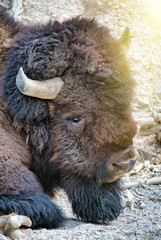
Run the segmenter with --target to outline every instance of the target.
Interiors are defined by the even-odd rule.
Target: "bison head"
[[[133,138],[136,132],[136,126],[131,114],[131,105],[134,83],[131,77],[122,43],[118,40],[114,40],[110,35],[108,30],[99,26],[92,20],[75,18],[61,24],[56,22],[43,26],[28,27],[16,36],[8,57],[3,75],[2,89],[3,97],[11,114],[23,123],[23,132],[28,133],[33,162],[31,168],[38,176],[46,192],[51,193],[53,187],[61,187],[66,191],[72,204],[73,210],[77,217],[85,221],[95,222],[112,220],[118,217],[121,210],[121,187],[119,178],[125,173],[131,170],[135,162],[135,153],[133,147]]]

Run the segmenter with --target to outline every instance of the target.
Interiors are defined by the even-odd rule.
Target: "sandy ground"
[[[159,89],[161,73],[161,29],[156,20],[161,21],[159,9],[160,5],[156,5],[155,10],[150,4],[150,0],[141,1],[115,0],[107,1],[103,0],[99,1],[93,0],[38,0],[23,0],[23,12],[19,15],[22,21],[28,23],[45,22],[51,19],[57,19],[61,21],[67,18],[78,15],[82,15],[90,17],[94,17],[102,24],[107,26],[111,29],[111,33],[115,38],[119,38],[126,26],[129,26],[132,34],[131,47],[129,51],[129,63],[134,72],[134,76],[138,85],[135,90],[136,94],[134,101],[134,118],[139,118],[154,119],[150,125],[145,127],[141,127],[135,139],[135,144],[138,155],[138,163],[132,173],[124,178],[125,183],[132,182],[142,182],[142,183],[129,189],[124,191],[124,211],[119,217],[117,221],[105,225],[84,223],[76,219],[72,213],[70,204],[66,196],[61,190],[56,202],[64,212],[67,220],[62,228],[55,230],[50,230],[42,229],[31,232],[31,239],[38,240],[50,240],[54,239],[59,240],[75,240],[79,239],[84,240],[88,239],[107,240],[157,240],[161,239],[161,185],[148,185],[146,179],[152,179],[161,177],[161,149],[159,137],[160,128],[161,128],[159,116],[161,113],[161,101],[157,94],[156,89]],[[8,1],[2,1],[7,3]]]
[[[45,240],[49,239],[64,240],[84,240],[88,239],[93,240],[136,240],[157,240],[161,239],[161,223],[160,218],[161,208],[161,199],[159,196],[159,191],[161,191],[161,187],[155,186],[150,189],[147,189],[141,186],[131,189],[131,193],[141,192],[141,198],[134,197],[135,205],[132,211],[127,205],[124,210],[122,215],[118,219],[118,220],[111,223],[102,225],[101,224],[97,224],[84,223],[78,220],[72,215],[70,205],[67,200],[66,196],[62,192],[62,195],[59,200],[59,204],[63,210],[66,214],[67,220],[65,224],[62,228],[55,230],[48,230],[44,229],[40,230],[32,231],[32,240]],[[148,199],[150,196],[153,200]],[[158,197],[160,200],[157,200]]]

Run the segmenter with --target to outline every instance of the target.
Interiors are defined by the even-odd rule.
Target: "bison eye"
[[[72,122],[77,123],[78,123],[82,120],[80,118],[76,117],[72,119]]]
[[[81,123],[83,120],[81,118],[77,117],[72,117],[74,118],[67,118],[66,121],[68,124],[72,124],[76,123],[77,124],[81,124]]]
[[[78,117],[72,117],[74,118],[69,118],[65,120],[65,124],[66,124],[68,130],[73,132],[77,134],[79,134],[83,131],[85,124],[85,120]]]

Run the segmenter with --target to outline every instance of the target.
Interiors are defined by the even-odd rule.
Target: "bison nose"
[[[130,147],[123,151],[121,151],[113,155],[108,161],[106,169],[106,176],[103,180],[104,184],[105,182],[107,183],[112,182],[121,177],[126,173],[130,172],[134,166],[136,161],[136,155],[135,151],[131,145]]]
[[[109,169],[112,165],[112,167],[117,167],[118,169],[120,168],[125,170],[125,172],[127,172],[131,170],[134,165],[136,157],[136,153],[133,147],[131,145],[130,147],[123,151],[119,151],[121,152],[114,154],[116,155],[113,155],[109,162]]]

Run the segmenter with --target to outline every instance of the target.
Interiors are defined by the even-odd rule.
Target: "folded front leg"
[[[15,239],[23,239],[23,231],[18,228],[24,225],[33,228],[56,228],[60,226],[63,220],[62,214],[60,210],[54,202],[52,202],[48,195],[44,194],[43,187],[37,176],[30,169],[31,156],[29,152],[23,139],[18,136],[9,126],[7,130],[0,127],[1,136],[0,137],[0,203],[0,214],[2,221],[1,233],[7,236],[11,236],[14,240],[14,234],[21,236],[18,238],[17,236]],[[27,218],[16,216],[5,217],[4,215],[10,214],[14,213],[25,216],[29,218]],[[32,226],[30,220],[30,218],[32,222]]]

